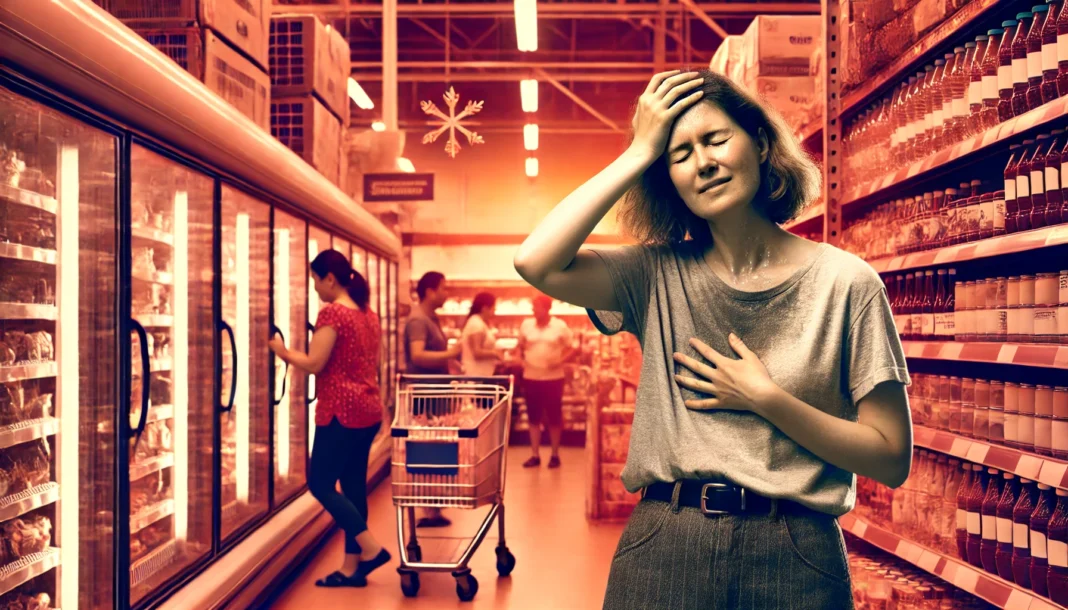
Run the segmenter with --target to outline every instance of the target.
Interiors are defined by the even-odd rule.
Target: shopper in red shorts
[[[534,318],[526,320],[521,326],[518,348],[524,363],[523,388],[530,425],[530,442],[533,454],[523,465],[526,469],[541,465],[539,452],[543,427],[549,431],[552,452],[548,468],[560,467],[559,451],[562,433],[562,401],[565,382],[564,362],[571,356],[573,335],[569,327],[561,320],[550,316],[552,301],[550,297],[542,295],[535,298],[533,304]]]

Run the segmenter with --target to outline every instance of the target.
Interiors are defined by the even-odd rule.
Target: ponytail
[[[320,253],[313,261],[310,266],[312,271],[321,278],[325,278],[329,274],[333,274],[339,285],[345,288],[348,294],[362,312],[368,309],[370,293],[367,281],[361,274],[352,269],[351,265],[344,255],[335,250],[327,250]]]

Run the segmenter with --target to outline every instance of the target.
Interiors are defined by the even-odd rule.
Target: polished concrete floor
[[[378,486],[369,498],[370,528],[395,556],[391,565],[379,569],[370,577],[368,587],[361,589],[323,589],[315,586],[314,581],[340,567],[343,552],[342,537],[338,532],[319,552],[272,607],[276,609],[363,608],[375,610],[465,608],[485,610],[587,610],[601,607],[611,558],[624,524],[592,524],[585,518],[586,456],[582,449],[563,449],[563,467],[557,470],[546,470],[547,456],[543,450],[543,466],[538,469],[522,469],[521,464],[529,455],[529,447],[510,448],[505,500],[508,545],[518,560],[510,578],[498,578],[495,566],[496,526],[469,564],[479,583],[479,592],[471,603],[461,603],[456,596],[454,579],[448,574],[422,574],[420,591],[416,598],[404,598],[399,585],[396,519],[388,479]],[[454,526],[432,533],[443,536],[468,537],[476,532],[486,508],[475,511],[447,510]],[[458,553],[465,542],[451,540],[423,541],[424,559],[429,560]]]

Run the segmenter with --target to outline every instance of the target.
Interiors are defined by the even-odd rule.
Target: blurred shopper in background
[[[448,295],[445,276],[439,272],[431,271],[424,274],[417,283],[416,290],[419,303],[411,310],[404,328],[404,350],[406,373],[410,375],[449,375],[449,363],[456,360],[461,354],[461,344],[449,347],[448,340],[441,327],[436,312],[446,302]],[[428,508],[424,517],[419,520],[418,527],[444,527],[451,524],[438,508]],[[414,406],[426,409],[430,415],[435,414],[435,406],[431,404]]]
[[[497,298],[489,292],[481,292],[474,297],[469,315],[463,327],[460,342],[462,353],[461,359],[464,375],[468,376],[485,377],[492,376],[500,359],[500,353],[495,349],[496,339],[496,331],[491,328]]]
[[[575,353],[572,347],[573,333],[564,321],[550,316],[553,299],[544,295],[540,295],[533,300],[534,317],[524,321],[520,328],[518,350],[524,366],[523,379],[523,392],[526,402],[530,428],[530,442],[533,455],[522,465],[526,468],[541,466],[540,449],[542,430],[548,430],[551,446],[551,455],[548,468],[558,468],[560,464],[559,452],[562,433],[562,404],[565,381],[564,363]]]
[[[370,572],[390,561],[390,555],[367,529],[367,471],[371,444],[383,423],[378,378],[381,332],[378,317],[369,307],[369,287],[364,277],[353,270],[345,256],[332,249],[319,254],[310,265],[316,293],[326,306],[319,311],[308,354],[288,349],[280,337],[273,336],[268,346],[280,359],[306,373],[316,375],[318,394],[315,416],[316,429],[308,476],[309,489],[345,532],[345,555],[342,568],[315,583],[323,587],[363,587]],[[335,488],[341,482],[342,494]]]

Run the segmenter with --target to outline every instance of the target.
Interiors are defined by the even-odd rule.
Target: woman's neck
[[[708,222],[713,244],[713,247],[706,252],[706,260],[713,268],[735,277],[740,277],[785,262],[789,243],[792,239],[792,235],[766,219],[751,205],[730,216],[724,216]]]

